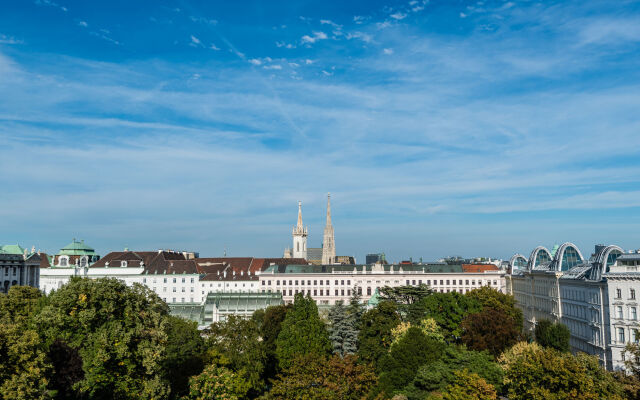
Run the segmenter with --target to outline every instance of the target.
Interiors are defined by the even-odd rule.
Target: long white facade
[[[485,286],[490,286],[505,293],[505,271],[491,271],[474,273],[464,272],[430,272],[434,270],[418,265],[403,266],[399,265],[384,265],[376,264],[372,266],[362,265],[336,266],[303,266],[271,267],[259,275],[260,287],[262,292],[281,293],[285,303],[292,303],[296,293],[309,294],[320,305],[333,305],[338,301],[348,302],[354,290],[359,290],[362,295],[363,300],[367,300],[379,289],[386,286],[395,287],[409,285],[415,286],[424,284],[441,293],[452,292],[466,293],[471,290]]]

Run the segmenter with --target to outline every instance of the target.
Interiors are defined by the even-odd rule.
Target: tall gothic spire
[[[298,204],[299,208],[298,213],[297,228],[299,229],[303,227],[302,219],[301,208],[301,201],[299,201]]]
[[[336,254],[335,251],[335,245],[334,230],[331,221],[330,194],[329,192],[327,202],[327,206],[326,225],[324,230],[322,260],[322,264],[331,264],[335,263]]]
[[[301,210],[301,200],[298,203],[298,214],[297,225],[293,227],[292,233],[293,241],[293,247],[291,253],[293,258],[307,258],[307,239],[308,233],[307,228],[303,226]]]

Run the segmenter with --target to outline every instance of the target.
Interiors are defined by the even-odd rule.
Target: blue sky
[[[200,251],[202,255],[221,255],[226,247],[230,255],[279,256],[290,243],[299,199],[303,202],[303,218],[310,227],[310,247],[320,247],[327,192],[331,192],[337,252],[363,260],[366,253],[384,251],[392,259],[435,259],[447,255],[508,257],[517,251],[527,254],[536,246],[573,241],[588,255],[596,243],[615,243],[627,249],[640,248],[640,1],[362,1],[252,2],[5,0],[0,15],[0,145],[0,243],[18,243],[54,252],[75,237],[84,239],[102,253],[127,247],[134,249],[180,248]]]

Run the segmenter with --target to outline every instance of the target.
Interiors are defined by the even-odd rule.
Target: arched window
[[[370,296],[371,296],[371,287],[367,287],[367,295]]]
[[[68,257],[66,256],[61,256],[59,260],[59,265],[63,267],[67,267],[68,265]]]
[[[121,261],[121,267],[127,267],[127,261]]]
[[[86,267],[88,262],[88,260],[87,256],[83,256],[82,258],[81,256],[80,263],[80,267]]]

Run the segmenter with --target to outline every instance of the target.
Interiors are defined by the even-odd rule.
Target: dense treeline
[[[257,399],[496,399],[503,396],[513,399],[637,399],[640,350],[630,346],[629,368],[633,376],[616,376],[603,370],[594,356],[569,354],[568,330],[563,325],[539,322],[534,343],[522,336],[522,316],[511,297],[486,287],[466,293],[435,293],[425,286],[381,289],[381,302],[367,311],[357,295],[347,304],[338,304],[321,314],[312,298],[296,295],[294,304],[271,307],[258,311],[249,319],[231,317],[200,333],[194,323],[170,316],[167,305],[143,285],[129,287],[115,279],[75,279],[47,297],[31,287],[12,287],[7,295],[0,295],[0,399],[221,399],[232,400]]]

